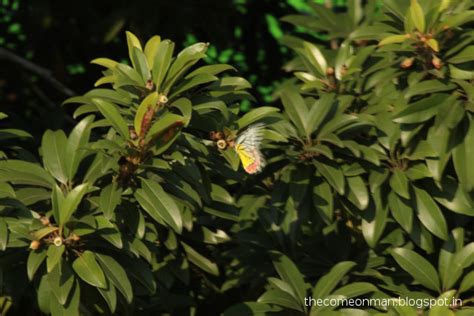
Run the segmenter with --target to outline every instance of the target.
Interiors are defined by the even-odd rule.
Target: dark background
[[[24,129],[35,135],[37,140],[46,129],[70,129],[74,123],[70,110],[61,108],[60,104],[66,97],[86,93],[100,76],[101,67],[88,63],[96,57],[108,57],[119,61],[128,60],[124,31],[130,30],[144,42],[154,34],[177,42],[177,50],[198,41],[211,42],[206,63],[228,63],[234,65],[243,77],[253,84],[253,91],[258,103],[241,105],[242,110],[272,102],[271,94],[275,86],[287,76],[281,69],[285,62],[291,59],[292,53],[278,41],[284,33],[299,32],[288,24],[278,20],[285,15],[310,11],[306,0],[193,0],[79,1],[60,1],[44,0],[38,1],[0,0],[0,111],[9,114],[8,122],[3,121],[1,125]],[[343,5],[344,1],[333,1],[335,5]],[[322,4],[326,0],[309,0]]]

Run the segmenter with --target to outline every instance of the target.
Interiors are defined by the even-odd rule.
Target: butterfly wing
[[[236,144],[234,148],[238,154],[244,168],[247,173],[252,174],[260,172],[265,165],[265,161],[263,156],[260,150],[260,146],[263,136],[263,124],[257,124],[251,126],[246,130],[239,135],[236,140]]]

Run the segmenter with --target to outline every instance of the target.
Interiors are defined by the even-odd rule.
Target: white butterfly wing
[[[236,140],[236,145],[239,148],[238,153],[240,152],[239,156],[243,154],[244,158],[241,157],[244,168],[248,173],[252,174],[260,172],[265,165],[265,160],[263,155],[260,150],[260,146],[263,138],[264,126],[263,124],[256,124],[249,127],[239,135]]]

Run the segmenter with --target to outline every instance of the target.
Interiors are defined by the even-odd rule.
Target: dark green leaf
[[[103,270],[101,268],[97,262],[94,253],[88,250],[86,250],[73,262],[72,266],[74,270],[79,276],[82,280],[91,285],[97,287],[106,289],[107,285]]]
[[[341,280],[357,263],[349,261],[343,261],[345,262],[340,262],[335,265],[329,272],[319,279],[314,288],[312,297],[316,299],[320,298],[324,298],[331,294],[334,289]]]
[[[66,167],[66,151],[67,140],[66,136],[63,131],[54,131],[49,130],[44,133],[42,140],[42,146],[43,162],[45,167],[56,179],[62,183],[67,183],[68,179]]]
[[[150,216],[160,223],[164,222],[167,224],[177,232],[181,234],[182,228],[182,219],[180,211],[173,199],[165,192],[159,183],[150,180],[142,179],[141,184],[142,184],[142,188],[136,191],[135,196],[140,204]]]
[[[27,262],[27,274],[30,281],[34,279],[33,278],[36,272],[42,263],[46,258],[47,253],[45,248],[41,248],[39,249],[30,251]]]
[[[434,267],[424,258],[420,255],[413,251],[405,248],[395,248],[390,252],[399,265],[407,272],[417,281],[427,288],[437,291],[440,291],[440,281],[437,273]]]
[[[446,221],[440,209],[431,197],[429,193],[424,190],[415,187],[416,207],[417,215],[423,225],[431,232],[438,237],[444,240],[448,239],[448,230]]]
[[[101,99],[95,98],[92,100],[102,114],[108,121],[113,128],[125,139],[129,139],[130,136],[128,126],[126,122],[123,117],[122,117],[118,108],[115,104],[103,100]]]
[[[218,276],[219,274],[219,270],[217,265],[202,255],[200,254],[191,247],[182,241],[181,244],[187,255],[188,260],[197,266],[201,269],[213,275]]]
[[[122,189],[117,187],[117,183],[113,182],[101,190],[99,202],[99,207],[102,211],[105,217],[110,220],[113,217],[115,208],[119,205],[121,201]]]
[[[296,295],[295,299],[302,304],[307,294],[308,286],[304,281],[303,276],[300,272],[296,266],[289,258],[282,254],[278,252],[272,251],[271,254],[273,264],[275,269],[282,279],[284,281],[290,285],[292,289],[294,294]]]
[[[116,260],[109,256],[102,254],[95,254],[98,260],[109,281],[122,293],[126,300],[130,304],[133,299],[133,293],[131,284],[125,270]]]
[[[64,253],[65,247],[64,245],[56,246],[52,244],[48,247],[47,254],[47,269],[48,273],[52,271],[56,265],[60,262],[62,258],[62,254]]]

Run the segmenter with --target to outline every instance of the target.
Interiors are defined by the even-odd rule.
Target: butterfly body
[[[245,171],[250,174],[254,174],[260,172],[265,165],[265,160],[260,150],[260,147],[263,136],[263,124],[256,124],[251,126],[236,137],[234,149],[238,155],[241,161]]]

